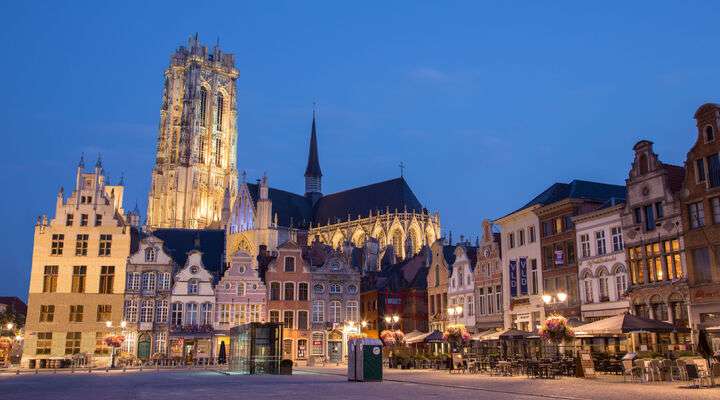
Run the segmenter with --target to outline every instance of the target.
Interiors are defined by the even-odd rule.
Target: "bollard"
[[[126,371],[126,365],[123,365],[123,367],[122,372],[125,373]]]
[[[109,366],[106,366],[106,373],[109,372]]]
[[[39,370],[37,367],[35,370],[35,374],[38,374]]]
[[[88,366],[88,373],[91,373],[92,371],[92,366]]]
[[[16,371],[16,375],[19,375],[20,374],[20,370],[19,367]]]
[[[71,373],[74,373],[75,371],[75,364],[71,364]]]
[[[143,364],[141,363],[139,367],[139,371],[142,372],[143,368]]]

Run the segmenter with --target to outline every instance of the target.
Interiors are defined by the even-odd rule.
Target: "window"
[[[67,332],[66,335],[65,354],[67,355],[78,354],[80,351],[81,336],[81,332]]]
[[[113,293],[114,273],[114,266],[101,266],[101,272],[99,282],[99,293],[108,294]]]
[[[645,154],[641,154],[639,158],[639,165],[640,175],[644,175],[648,173],[649,168],[647,155]]]
[[[111,318],[112,310],[112,306],[110,305],[98,305],[97,308],[97,317],[96,321],[98,322],[102,322],[107,321],[113,319]]]
[[[84,309],[83,305],[70,305],[69,320],[69,322],[82,322],[83,320],[83,309]]]
[[[503,309],[502,296],[501,286],[499,285],[497,286],[496,287],[495,294],[495,298],[496,308],[497,312],[502,312]]]
[[[539,293],[539,289],[538,285],[539,283],[538,279],[538,275],[537,260],[535,259],[531,259],[531,294],[536,295]]]
[[[216,115],[216,121],[217,129],[218,131],[222,131],[223,118],[224,106],[224,99],[222,94],[218,94],[217,96]]]
[[[720,223],[720,197],[710,198],[710,204],[711,206],[713,223],[717,224]]]
[[[175,326],[179,326],[182,325],[183,317],[183,307],[182,303],[178,302],[176,302],[172,304],[171,324]]]
[[[203,127],[206,125],[207,107],[207,91],[205,88],[201,88],[200,91],[200,126]]]
[[[148,323],[153,321],[154,304],[153,300],[142,300],[140,308],[140,317],[139,322],[144,323]]]
[[[217,167],[221,167],[222,153],[222,142],[220,138],[217,138],[215,142],[215,164]]]
[[[273,301],[279,301],[280,299],[280,283],[278,282],[271,282],[270,287],[270,300]]]
[[[338,294],[342,292],[342,287],[340,284],[336,283],[331,283],[329,286],[329,293],[332,294]]]
[[[695,275],[694,279],[695,283],[707,283],[712,282],[711,266],[710,257],[709,251],[707,247],[702,248],[694,249],[692,251],[693,262]]]
[[[157,258],[156,250],[152,247],[149,247],[145,249],[145,262],[156,262]]]
[[[535,227],[533,226],[529,226],[528,229],[529,243],[534,243],[536,240]]]
[[[284,285],[284,300],[291,301],[295,300],[294,299],[294,283],[290,282],[286,282]]]
[[[199,288],[199,280],[195,279],[191,279],[188,281],[187,288],[187,293],[190,294],[198,294]]]
[[[52,345],[52,332],[38,332],[37,335],[36,350],[36,354],[39,355],[50,354]]]
[[[341,303],[338,301],[331,301],[329,305],[330,319],[329,323],[330,322],[337,323],[342,321],[341,310]]]
[[[655,229],[655,218],[652,205],[646,205],[648,206],[644,206],[645,222],[645,230],[647,231],[651,231]]]
[[[166,354],[167,352],[167,332],[162,331],[155,333],[155,352],[162,354]]]
[[[245,282],[238,282],[236,288],[236,292],[238,296],[245,296],[246,292]]]
[[[581,248],[581,254],[583,258],[591,257],[590,256],[590,250],[589,235],[587,234],[582,234],[581,236],[580,234]]]
[[[290,310],[287,310],[283,312],[283,321],[284,327],[290,329],[294,329],[294,311]]]
[[[656,202],[655,205],[655,210],[656,218],[659,219],[664,217],[664,211],[663,204],[660,202]]]
[[[346,318],[347,320],[352,321],[359,322],[358,306],[358,302],[356,301],[348,301],[346,305]]]
[[[611,233],[613,248],[613,252],[623,251],[624,247],[622,235],[622,231],[621,227],[615,227],[611,228]]]
[[[586,303],[593,303],[594,299],[592,287],[592,280],[588,278],[587,278],[583,280],[584,290],[585,299]]]
[[[551,246],[544,246],[543,248],[544,262],[544,268],[550,268],[553,266],[554,262],[554,256],[553,247]]]
[[[100,214],[96,214],[95,217],[95,226],[101,226],[102,224],[102,215]]]
[[[518,233],[518,246],[523,246],[525,243],[525,234],[524,230],[519,230]]]
[[[704,211],[702,202],[697,202],[688,205],[689,216],[691,228],[695,229],[701,227],[705,225],[704,220]]]
[[[87,226],[88,224],[88,215],[86,214],[81,214],[80,226]]]
[[[542,224],[542,231],[543,237],[551,236],[555,233],[554,229],[555,227],[554,222],[551,220],[547,221],[543,221]]]
[[[250,321],[253,322],[262,322],[260,316],[262,312],[262,305],[260,304],[250,304]],[[307,311],[303,311],[305,312],[306,321],[307,323]]]
[[[645,275],[642,260],[642,247],[633,247],[628,250],[632,282],[635,285],[644,284]]]
[[[269,322],[277,323],[280,322],[279,317],[279,311],[275,310],[270,310],[269,315]]]
[[[71,293],[84,293],[85,291],[86,270],[86,266],[73,266],[73,272],[71,286]]]
[[[466,300],[467,301],[466,308],[468,310],[467,313],[468,316],[473,316],[475,315],[474,304],[474,300],[472,296],[468,296]]]
[[[284,260],[284,271],[287,272],[294,272],[295,270],[295,258],[293,257],[285,257]]]
[[[713,154],[707,158],[708,171],[709,185],[712,188],[720,186],[720,154]]]
[[[106,334],[103,332],[96,332],[95,341],[95,349],[94,353],[100,355],[106,355],[110,354],[110,348],[106,345],[105,340]]]
[[[705,129],[705,138],[706,142],[710,142],[714,140],[714,131],[712,127],[713,126],[706,126]]]
[[[66,226],[72,226],[73,224],[73,219],[74,215],[70,213],[66,214]]]
[[[616,273],[615,277],[616,285],[616,289],[619,297],[623,296],[626,293],[627,289],[627,279],[624,268],[622,270],[618,270]]]
[[[76,244],[75,255],[78,256],[87,256],[87,254],[89,235],[87,234],[78,234],[76,237]]]
[[[151,293],[155,291],[156,287],[156,273],[154,272],[144,272],[142,275],[142,288],[143,292],[149,292]]]
[[[53,322],[54,318],[55,305],[41,305],[40,307],[40,311],[39,322]]]
[[[347,293],[351,294],[355,294],[358,292],[358,288],[356,285],[352,284],[347,287]]]
[[[608,286],[609,280],[607,271],[603,269],[599,275],[599,294],[601,302],[609,301],[609,293]]]
[[[567,255],[567,265],[575,263],[575,244],[573,241],[569,241],[565,244]],[[604,231],[603,234],[604,236]]]
[[[198,325],[198,303],[186,303],[185,308],[185,325]]]
[[[705,164],[705,160],[702,158],[700,158],[696,160],[696,181],[699,183],[705,182],[706,180]]]
[[[486,313],[485,306],[485,301],[484,296],[485,298],[484,292],[484,288],[479,288],[477,293],[478,303],[477,312],[479,315],[483,315]]]
[[[308,301],[308,283],[302,282],[298,284],[298,300],[301,301]]]
[[[603,230],[601,231],[596,231],[595,234],[596,244],[597,254],[598,256],[606,254],[606,248],[605,231]]]
[[[204,302],[201,306],[200,325],[211,325],[213,322],[213,307],[212,303],[208,302]]]
[[[313,323],[324,323],[324,301],[320,300],[314,300],[312,306],[312,319]]]
[[[638,207],[637,207],[633,209],[634,223],[636,224],[640,224],[642,220],[641,213],[641,209]]]
[[[298,310],[297,313],[297,329],[302,330],[307,330],[308,328],[308,311],[302,310]]]
[[[159,274],[159,290],[169,290],[170,286],[171,277],[170,273],[164,272],[166,273],[163,273]]]
[[[313,287],[313,289],[314,293],[319,294],[323,293],[324,291],[324,286],[321,284],[315,284]]]
[[[138,317],[138,305],[137,300],[131,299],[125,301],[125,312],[124,310],[125,319],[129,322],[136,322]]]
[[[218,304],[218,317],[219,321],[218,322],[222,324],[226,324],[230,322],[231,306],[231,304],[228,304],[224,303],[222,304]]]
[[[62,255],[63,253],[64,241],[64,234],[53,234],[52,236],[51,251],[51,255]]]
[[[514,233],[509,233],[508,238],[509,244],[509,248],[511,248],[511,249],[515,247]]]
[[[161,323],[168,323],[169,306],[169,302],[166,300],[161,300],[156,302],[156,322]]]
[[[43,293],[51,293],[56,292],[57,288],[58,270],[58,265],[48,265],[44,267],[43,286]]]
[[[110,256],[111,254],[112,235],[110,234],[101,234],[100,236],[99,247],[98,255],[101,256]]]

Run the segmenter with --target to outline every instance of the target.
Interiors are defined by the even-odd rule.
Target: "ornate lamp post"
[[[457,306],[452,306],[447,309],[447,312],[449,316],[453,317],[453,325],[457,325],[457,318],[461,315],[463,311],[463,307],[459,305],[455,305]]]
[[[111,368],[115,368],[115,357],[116,349],[120,344],[115,345],[115,343],[110,344],[111,350]],[[113,325],[112,321],[108,320],[107,322],[106,320],[106,327],[111,330],[111,333],[114,333]],[[125,329],[127,325],[127,322],[123,320],[120,323],[121,332],[124,333]]]
[[[391,316],[387,315],[384,318],[386,324],[386,328],[389,326],[391,330],[395,330],[395,325],[399,322],[400,318],[397,314]]]

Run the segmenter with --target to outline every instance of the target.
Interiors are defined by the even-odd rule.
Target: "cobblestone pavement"
[[[446,372],[385,370],[386,380],[380,383],[359,383],[347,382],[343,368],[330,367],[326,368],[298,368],[293,376],[252,376],[230,375],[210,371],[112,372],[83,373],[29,374],[17,376],[10,374],[0,374],[0,400],[34,400],[38,399],[69,400],[144,400],[181,399],[190,398],[202,400],[216,399],[225,400],[251,398],[255,400],[286,398],[315,400],[334,399],[410,399],[414,400],[470,398],[474,399],[519,400],[560,399],[572,400],[591,399],[650,399],[654,400],[673,399],[720,399],[720,389],[681,389],[679,384],[633,384],[604,380],[586,380],[571,378],[545,381],[516,377],[491,377],[479,375],[451,375]]]

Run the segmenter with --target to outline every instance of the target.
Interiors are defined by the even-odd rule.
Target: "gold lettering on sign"
[[[602,264],[606,264],[615,262],[617,260],[615,256],[609,256],[607,257],[597,258],[595,259],[587,260],[587,263],[591,265]]]
[[[720,299],[720,288],[716,287],[714,288],[701,288],[695,289],[691,292],[692,294],[692,298],[696,301],[705,301],[709,300]]]

